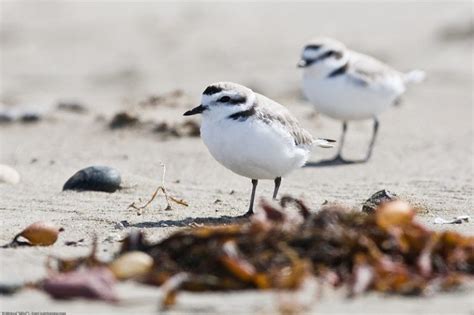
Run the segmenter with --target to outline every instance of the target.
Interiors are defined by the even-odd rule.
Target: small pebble
[[[15,184],[19,183],[20,181],[20,176],[18,172],[14,169],[6,165],[4,165],[0,164],[0,183]]]
[[[9,112],[0,112],[0,124],[13,122],[15,119],[14,115],[13,115]]]
[[[26,112],[22,114],[21,115],[19,118],[21,122],[26,123],[38,122],[41,118],[41,117],[38,113],[30,112]]]
[[[114,227],[116,229],[123,229],[130,226],[129,222],[127,220],[123,220],[121,221],[116,223]]]
[[[93,191],[113,192],[120,188],[121,178],[119,171],[113,168],[105,166],[92,166],[83,169],[74,174],[63,186],[63,190]]]
[[[15,110],[0,110],[0,124],[10,123],[14,122],[31,123],[40,121],[43,117],[42,114],[34,110],[17,109]]]
[[[87,108],[83,105],[79,103],[75,102],[60,102],[59,104],[58,102],[57,108],[60,110],[67,111],[75,113],[83,113],[87,112]]]
[[[0,295],[12,295],[16,293],[20,290],[24,288],[24,284],[18,283],[0,283]]]

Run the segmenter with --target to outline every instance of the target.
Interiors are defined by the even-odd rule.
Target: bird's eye
[[[230,101],[230,97],[228,96],[224,96],[222,97],[217,101],[222,102],[226,102]]]
[[[339,51],[333,51],[333,54],[336,59],[339,59],[343,57],[343,53]]]

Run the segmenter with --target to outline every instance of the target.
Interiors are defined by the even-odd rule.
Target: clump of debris
[[[186,120],[180,123],[170,124],[166,122],[162,122],[155,125],[152,131],[161,135],[166,138],[173,137],[177,138],[186,137],[200,137],[200,125],[194,120]]]
[[[135,114],[131,112],[124,111],[120,111],[115,114],[111,119],[109,123],[109,128],[112,129],[118,129],[128,127],[132,127],[137,125],[141,122],[138,116],[138,115]]]
[[[439,232],[431,230],[416,221],[415,210],[405,201],[398,199],[381,203],[373,212],[367,213],[353,210],[337,205],[326,205],[317,211],[312,211],[300,200],[285,195],[277,205],[263,202],[258,212],[251,219],[242,218],[228,225],[198,227],[182,230],[157,243],[147,242],[142,232],[133,232],[124,240],[120,251],[112,262],[102,262],[95,257],[95,247],[89,257],[69,260],[56,259],[56,268],[51,269],[50,276],[37,286],[57,298],[69,298],[75,296],[83,296],[111,301],[116,301],[110,273],[118,280],[133,279],[144,283],[161,286],[166,293],[162,304],[167,307],[175,303],[177,294],[180,290],[201,291],[209,290],[276,289],[297,290],[308,277],[316,277],[336,286],[345,286],[349,297],[369,291],[408,295],[419,295],[436,290],[448,290],[456,287],[474,275],[474,238],[450,231]],[[95,283],[91,289],[87,286],[91,283]],[[74,290],[78,285],[82,289]],[[94,271],[89,273],[80,270]]]
[[[177,89],[163,94],[158,95],[158,94],[151,95],[144,99],[138,102],[138,105],[142,107],[152,107],[159,106],[176,107],[182,104],[189,105],[189,97],[182,89]]]
[[[125,128],[144,128],[154,133],[158,134],[163,138],[167,139],[168,138],[195,137],[200,137],[200,125],[194,120],[186,120],[182,122],[170,123],[163,121],[159,122],[147,121],[143,121],[138,115],[131,112],[122,111],[115,114],[109,122],[109,128],[113,130]]]
[[[117,112],[108,122],[108,127],[113,130],[128,128],[132,128],[145,130],[151,133],[158,134],[162,139],[188,137],[200,137],[200,125],[195,119],[189,119],[182,121],[172,122],[164,120],[156,120],[152,118],[157,116],[157,110],[161,110],[165,107],[173,108],[178,106],[189,107],[189,97],[181,90],[177,90],[159,95],[152,95],[140,101],[131,109]],[[143,117],[153,117],[147,119]]]

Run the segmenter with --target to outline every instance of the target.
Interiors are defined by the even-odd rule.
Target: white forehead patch
[[[212,94],[213,95],[202,94],[201,103],[204,104],[209,104],[213,102],[215,102],[220,98],[225,95],[229,96],[229,97],[233,98],[242,94],[243,93],[239,93],[239,91],[235,90],[225,90],[220,92]]]
[[[201,100],[201,104],[209,104],[212,100],[212,95],[210,95],[202,94]]]

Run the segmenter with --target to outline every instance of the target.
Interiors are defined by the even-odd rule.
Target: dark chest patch
[[[228,116],[229,119],[240,121],[244,121],[248,119],[250,117],[256,114],[256,110],[254,105],[250,109],[243,111],[238,112]]]
[[[347,63],[342,66],[338,68],[331,72],[328,76],[328,78],[332,78],[337,77],[346,73],[348,69],[349,64]]]

